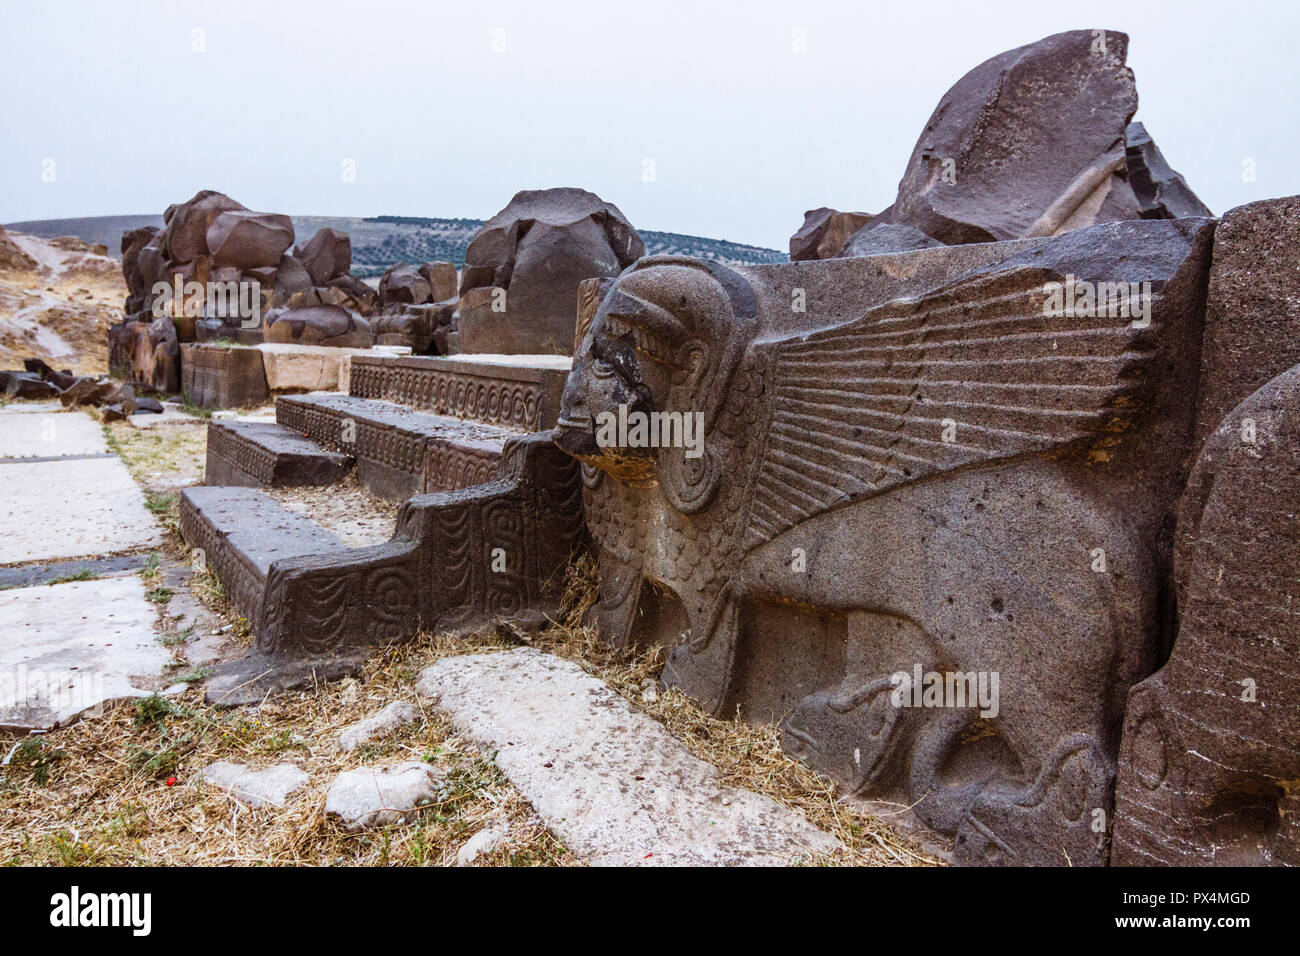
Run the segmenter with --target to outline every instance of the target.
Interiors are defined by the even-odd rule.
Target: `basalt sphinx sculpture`
[[[1212,219],[1108,222],[1055,237],[933,248],[887,255],[733,269],[700,260],[651,256],[630,267],[604,291],[589,282],[580,295],[579,340],[554,441],[582,462],[586,512],[602,575],[596,624],[610,643],[665,646],[664,684],[683,690],[712,713],[782,721],[784,746],[862,797],[903,801],[929,829],[952,837],[958,863],[1104,863],[1126,694],[1158,665],[1171,635],[1172,523],[1193,453],[1195,401]],[[922,671],[997,674],[1001,699],[995,716],[968,708],[915,708],[897,703],[898,674]],[[621,412],[701,414],[705,430],[702,453],[599,442],[596,422]]]

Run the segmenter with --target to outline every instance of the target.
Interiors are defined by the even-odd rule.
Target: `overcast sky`
[[[826,205],[875,213],[891,202],[911,149],[938,99],[966,70],[1002,51],[1066,29],[1103,28],[1128,32],[1143,121],[1169,160],[1216,214],[1250,200],[1300,193],[1300,54],[1300,2],[1042,2],[763,2],[458,2],[80,2],[0,0],[0,221],[157,212],[203,188],[217,188],[253,208],[294,214],[489,217],[520,188],[584,186],[619,206],[636,226],[784,248],[807,208]],[[1245,159],[1254,160],[1255,182],[1242,178]]]

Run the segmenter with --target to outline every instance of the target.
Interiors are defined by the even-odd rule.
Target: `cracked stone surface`
[[[444,781],[443,775],[429,764],[411,761],[384,768],[364,767],[341,773],[332,784],[326,799],[325,813],[340,819],[348,830],[357,830],[408,822],[420,808],[438,800]]]
[[[765,796],[726,784],[715,767],[697,758],[665,728],[578,665],[532,649],[451,657],[424,669],[416,688],[450,716],[460,732],[486,749],[496,750],[496,763],[554,833],[579,857],[598,865],[783,865],[834,851],[842,844],[801,816]]]
[[[135,575],[122,577],[0,591],[0,729],[42,730],[66,724],[86,712],[94,712],[107,701],[148,695],[171,657],[158,642],[153,629],[155,610],[145,597],[145,587]]]
[[[339,734],[339,748],[345,752],[351,751],[364,744],[393,735],[402,729],[421,720],[421,713],[416,704],[410,701],[397,701],[388,705],[377,713],[346,728]]]

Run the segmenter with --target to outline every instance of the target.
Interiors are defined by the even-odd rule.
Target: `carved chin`
[[[656,461],[654,454],[648,450],[602,447],[597,444],[594,432],[587,428],[560,423],[555,429],[553,441],[560,449],[575,458],[596,468],[617,479],[632,482],[644,481],[653,477]]]

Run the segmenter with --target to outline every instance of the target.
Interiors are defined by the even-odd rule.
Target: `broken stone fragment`
[[[416,266],[404,263],[400,263],[392,266],[386,271],[379,284],[378,296],[380,304],[385,307],[397,304],[420,304],[430,301],[431,287],[429,282]]]
[[[342,773],[336,778],[327,795],[325,813],[341,821],[346,828],[352,831],[408,822],[419,809],[438,800],[445,784],[444,775],[427,763],[411,761],[384,768],[364,767]]]
[[[268,806],[280,808],[284,806],[289,796],[301,788],[309,780],[309,775],[293,764],[280,764],[264,770],[253,770],[242,764],[223,761],[219,761],[203,769],[199,777],[205,783],[223,791],[242,803],[254,808]]]
[[[856,232],[873,219],[872,215],[858,212],[842,212],[826,207],[806,211],[804,222],[800,229],[791,236],[789,243],[789,257],[791,261],[801,261],[831,258],[839,255],[846,241]]]
[[[1192,191],[1180,174],[1171,168],[1141,122],[1134,122],[1129,125],[1126,132],[1128,177],[1140,204],[1143,218],[1213,217],[1213,213]]]
[[[421,720],[421,711],[412,701],[398,701],[390,704],[374,715],[345,728],[339,735],[339,748],[344,751],[351,751],[362,745],[391,735]]]
[[[234,266],[243,269],[278,266],[282,257],[292,244],[294,236],[291,218],[285,215],[254,212],[246,210],[224,211],[213,221],[206,234],[206,241],[214,263],[219,266]]]
[[[903,252],[943,245],[914,227],[901,224],[885,222],[873,223],[865,226],[849,238],[838,255],[842,257],[868,256],[889,253]]]
[[[295,248],[294,256],[303,263],[314,285],[325,285],[332,279],[348,274],[351,264],[351,245],[349,235],[333,228],[321,228],[305,244]]]
[[[466,352],[570,354],[573,347],[578,286],[584,279],[616,275],[645,253],[644,243],[618,208],[592,193],[572,187],[518,192],[506,207],[483,226],[470,242],[460,280],[461,304],[458,328],[460,347]],[[506,292],[471,304],[467,294],[473,290],[496,288]]]
[[[166,224],[161,243],[161,251],[164,259],[177,263],[188,262],[209,253],[208,238],[209,229],[221,214],[231,211],[248,211],[242,204],[216,191],[202,190],[187,202],[168,208],[164,218]]]
[[[297,308],[277,309],[267,314],[265,322],[265,342],[367,348],[374,342],[369,322],[357,313],[336,305],[316,305]]]
[[[1138,104],[1132,71],[1125,65],[1128,37],[1118,31],[1078,30],[1057,34],[998,55],[968,72],[944,95],[919,137],[902,179],[890,221],[911,226],[948,245],[1050,235],[1101,222],[1141,218],[1141,207],[1126,177],[1125,131]]]

